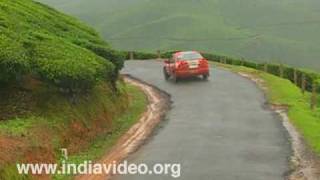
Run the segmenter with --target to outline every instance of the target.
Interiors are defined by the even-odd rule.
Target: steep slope
[[[147,102],[145,95],[138,88],[125,84],[118,76],[118,72],[124,62],[121,54],[110,47],[94,30],[75,19],[59,12],[45,5],[29,0],[0,0],[0,179],[52,179],[51,175],[19,175],[16,167],[16,163],[61,163],[61,148],[68,148],[70,161],[77,163],[90,159],[95,160],[104,154],[106,150],[112,146],[118,138],[134,124],[144,110]],[[71,179],[64,176],[59,179]]]
[[[320,2],[315,0],[272,0],[268,1],[262,0],[238,0],[234,1],[216,0],[133,0],[118,1],[114,0],[95,0],[91,1],[79,0],[75,1],[59,0],[41,0],[69,13],[77,16],[96,27],[115,47],[128,50],[133,49],[151,51],[158,49],[196,49],[234,56],[267,61],[280,62],[301,67],[306,67],[320,70],[320,64],[316,62],[320,55],[320,39],[317,34],[320,27],[319,16]]]
[[[39,78],[44,81],[51,83],[59,87],[73,90],[83,88],[90,88],[100,80],[108,79],[108,81],[114,83],[117,72],[122,66],[122,62],[121,58],[108,44],[104,42],[94,30],[82,24],[73,18],[64,15],[44,5],[28,0],[0,0],[0,45],[1,49],[0,56],[0,63],[1,75],[0,82],[5,83],[15,80],[20,80],[26,75],[31,75]]]

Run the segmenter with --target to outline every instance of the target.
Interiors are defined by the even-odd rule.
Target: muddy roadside
[[[156,87],[146,83],[129,75],[124,75],[125,82],[135,86],[141,89],[146,95],[148,99],[148,105],[145,112],[141,116],[138,122],[134,125],[123,135],[109,152],[99,160],[95,163],[111,164],[114,162],[120,162],[134,152],[145,142],[155,129],[160,122],[165,118],[166,113],[170,110],[171,104],[171,98],[169,94],[161,90]],[[83,175],[75,177],[76,180],[106,180],[111,178],[113,174],[104,174],[102,175]]]

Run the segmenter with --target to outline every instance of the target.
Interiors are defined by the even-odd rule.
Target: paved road
[[[284,179],[285,174],[288,170],[288,161],[291,151],[286,132],[277,115],[264,107],[265,100],[262,92],[250,81],[235,74],[220,69],[212,68],[212,75],[208,82],[198,79],[186,80],[177,84],[164,81],[162,74],[162,63],[155,61],[128,61],[123,71],[154,85],[172,94],[173,108],[168,115],[166,120],[148,142],[139,150],[127,159],[132,163],[145,163],[150,164],[167,162],[178,162],[182,164],[181,179],[188,180],[275,180]],[[126,175],[113,178],[118,180],[165,179],[172,179],[170,175],[156,176],[130,176]]]

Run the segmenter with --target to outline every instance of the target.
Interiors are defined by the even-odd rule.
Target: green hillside
[[[28,0],[0,0],[0,42],[0,84],[6,84],[19,83],[27,76],[31,76],[49,84],[71,91],[75,91],[92,88],[98,81],[106,79],[114,85],[117,72],[122,66],[121,56],[106,43],[99,36],[94,30],[81,23],[75,19],[60,13],[47,6]]]
[[[60,148],[67,148],[71,162],[78,163],[89,158],[95,160],[99,158],[116,142],[118,138],[132,126],[139,118],[146,106],[147,100],[143,92],[136,87],[125,84],[118,76],[118,72],[123,64],[122,54],[114,50],[92,29],[74,18],[65,15],[47,6],[31,0],[0,0],[0,179],[71,179],[71,177],[54,177],[50,175],[29,175],[19,175],[16,167],[16,163],[58,163],[62,161]]]
[[[94,26],[115,47],[126,50],[136,50],[153,51],[157,49],[167,50],[172,49],[196,49],[215,53],[264,61],[271,61],[285,63],[290,65],[320,70],[320,38],[318,34],[320,27],[320,1],[314,0],[235,0],[231,1],[223,0],[108,0],[77,0],[73,1],[65,0],[40,0],[68,13],[79,17]]]

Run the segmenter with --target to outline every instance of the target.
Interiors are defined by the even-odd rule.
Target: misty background
[[[197,50],[235,57],[243,57],[253,61],[283,63],[298,67],[307,68],[320,71],[320,0],[314,0],[89,0],[38,0],[50,5],[68,14],[76,16],[96,28],[106,40],[116,48],[123,50],[136,50],[148,52],[154,52],[158,50]]]

